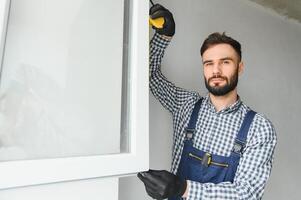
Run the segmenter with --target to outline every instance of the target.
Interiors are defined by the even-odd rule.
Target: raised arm
[[[161,64],[164,52],[170,41],[157,33],[156,33],[152,39],[150,45],[150,89],[153,95],[160,101],[162,105],[172,113],[176,112],[181,106],[190,97],[197,97],[198,94],[195,92],[191,92],[176,86],[171,82],[167,80],[167,78],[162,74],[161,69]]]
[[[188,98],[192,96],[196,96],[198,93],[187,91],[181,88],[177,87],[164,76],[161,71],[161,65],[162,59],[164,55],[165,50],[170,42],[172,37],[175,32],[175,24],[172,13],[161,5],[157,4],[150,9],[150,17],[154,20],[159,18],[164,19],[164,23],[162,28],[153,26],[156,32],[150,43],[150,89],[154,96],[160,101],[162,105],[172,113],[175,113]]]

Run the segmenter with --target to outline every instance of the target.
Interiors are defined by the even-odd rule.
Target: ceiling
[[[249,0],[255,2],[265,7],[270,8],[274,10],[278,13],[286,17],[297,20],[298,21],[301,23],[301,0]]]

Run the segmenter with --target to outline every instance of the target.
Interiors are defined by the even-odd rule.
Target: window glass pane
[[[2,69],[0,91],[1,98],[0,105],[0,160],[14,160],[93,155],[118,153],[127,151],[128,147],[128,122],[128,113],[127,48],[128,26],[128,1],[118,0],[110,1],[88,0],[12,0],[9,17]]]

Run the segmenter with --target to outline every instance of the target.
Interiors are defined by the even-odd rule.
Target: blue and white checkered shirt
[[[165,78],[161,71],[161,62],[166,48],[170,42],[156,33],[151,41],[150,48],[150,88],[153,94],[161,103],[165,108],[171,112],[173,120],[173,150],[171,172],[176,174],[180,160],[182,151],[184,145],[185,129],[187,127],[194,105],[200,98],[204,98],[198,118],[194,140],[194,147],[207,152],[223,156],[230,156],[231,150],[233,149],[234,141],[245,115],[250,108],[243,103],[240,98],[233,104],[217,112],[211,102],[209,96],[201,97],[197,92],[193,92],[177,87]],[[264,116],[260,114],[256,114],[248,133],[247,143],[240,161],[233,183],[229,182],[223,182],[218,184],[189,181],[188,195],[187,200],[220,199],[239,200],[246,199],[251,200],[260,199],[263,195],[265,186],[271,172],[273,159],[274,150],[276,145],[276,134],[273,126],[269,120]]]

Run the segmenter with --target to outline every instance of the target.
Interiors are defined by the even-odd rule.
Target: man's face
[[[235,89],[237,85],[238,81],[238,76],[242,73],[243,67],[243,63],[239,61],[239,57],[231,45],[227,44],[218,44],[209,48],[204,52],[202,57],[204,73],[205,84],[210,93],[216,96],[222,96],[227,94]]]

